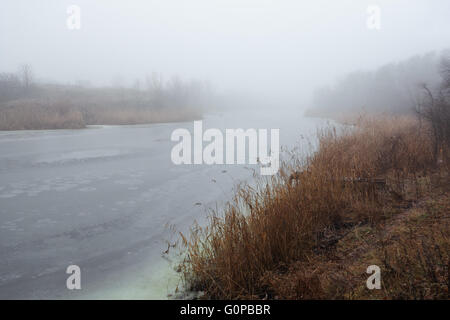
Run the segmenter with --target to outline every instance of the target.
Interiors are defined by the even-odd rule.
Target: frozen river
[[[43,299],[67,298],[80,299],[113,298],[123,299],[136,298],[141,299],[166,298],[178,283],[172,266],[162,253],[167,249],[167,240],[174,240],[170,225],[178,230],[185,231],[196,220],[203,222],[209,208],[219,206],[229,199],[234,185],[239,181],[251,179],[253,171],[243,165],[174,165],[170,158],[171,149],[177,143],[170,141],[171,132],[178,127],[192,130],[193,122],[135,126],[94,127],[81,130],[22,131],[0,132],[0,298]],[[324,122],[316,119],[303,118],[299,112],[285,111],[270,114],[261,112],[232,112],[207,115],[203,121],[203,128],[279,128],[281,145],[292,146],[302,142],[301,136],[313,135]],[[67,290],[66,285],[66,267],[76,263],[81,269],[81,290]]]

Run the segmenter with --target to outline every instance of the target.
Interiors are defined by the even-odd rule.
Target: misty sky
[[[194,78],[211,81],[216,87],[283,97],[306,96],[318,85],[332,83],[338,75],[359,69],[371,69],[392,61],[399,61],[412,55],[445,48],[450,45],[450,0],[327,1],[247,0],[64,0],[0,0],[0,71],[16,71],[20,64],[29,63],[40,78],[48,81],[69,82],[87,80],[96,85],[109,85],[114,78],[122,77],[127,85],[152,72],[162,72],[167,79],[174,74],[186,79]],[[81,8],[81,30],[69,30],[66,25],[67,7],[73,3]],[[381,30],[371,30],[366,27],[368,5],[378,5],[381,9]]]

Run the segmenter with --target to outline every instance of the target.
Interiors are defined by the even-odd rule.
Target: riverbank
[[[200,109],[190,108],[182,108],[176,109],[168,108],[158,109],[141,106],[106,106],[78,104],[70,101],[56,100],[51,100],[30,99],[26,100],[19,100],[0,105],[0,130],[38,130],[61,129],[79,129],[84,128],[89,125],[126,125],[189,121],[203,118]]]
[[[211,110],[214,105],[214,95],[210,89],[205,83],[197,81],[184,81],[176,77],[166,81],[156,75],[146,78],[146,84],[143,88],[138,80],[134,86],[128,87],[121,85],[102,87],[94,87],[89,85],[61,84],[55,84],[35,82],[25,84],[20,82],[16,74],[0,73],[0,130],[34,130],[57,129],[79,129],[91,125],[125,125],[188,121],[201,119],[204,110]]]
[[[306,157],[295,155],[290,162],[284,163],[281,172],[267,180],[260,180],[256,188],[242,187],[237,191],[235,199],[226,205],[222,211],[212,213],[209,225],[204,228],[194,227],[190,235],[183,238],[187,256],[179,268],[187,288],[204,292],[203,298],[218,299],[394,299],[406,298],[429,299],[447,297],[447,276],[450,247],[449,208],[449,162],[448,151],[443,145],[438,155],[434,153],[434,142],[427,125],[411,117],[392,118],[375,118],[360,120],[357,126],[338,133],[333,127],[319,132],[319,151]],[[366,287],[367,267],[374,264],[380,267],[382,283],[381,290],[370,290]]]

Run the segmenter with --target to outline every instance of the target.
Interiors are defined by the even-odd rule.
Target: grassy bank
[[[87,125],[122,125],[167,122],[189,121],[202,118],[202,111],[213,106],[211,89],[203,83],[194,81],[184,82],[177,78],[164,82],[160,79],[147,79],[147,87],[99,87],[35,83],[24,85],[15,74],[0,73],[0,130],[69,129],[83,128]]]
[[[361,119],[356,127],[337,134],[333,127],[320,133],[318,152],[306,157],[299,155],[283,165],[279,173],[268,180],[260,180],[257,187],[242,186],[232,201],[221,211],[212,213],[209,224],[203,228],[195,226],[189,237],[183,238],[186,248],[186,257],[180,268],[186,287],[193,290],[204,291],[204,298],[225,299],[267,298],[271,299],[350,298],[445,298],[447,294],[447,276],[450,247],[449,208],[449,154],[446,145],[439,145],[439,154],[435,153],[435,143],[430,125],[411,117]],[[382,269],[382,290],[368,290],[366,286],[366,267],[375,263]]]
[[[188,121],[202,118],[202,113],[200,109],[192,108],[170,109],[156,109],[139,106],[128,106],[124,107],[114,106],[85,105],[65,100],[51,100],[25,99],[23,100],[13,101],[0,106],[0,130],[29,130],[52,129],[77,129],[86,127],[88,125],[126,125],[169,122]]]

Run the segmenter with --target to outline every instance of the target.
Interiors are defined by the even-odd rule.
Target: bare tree
[[[440,65],[440,73],[443,81],[442,84],[442,90],[449,94],[450,88],[450,50],[446,50],[442,55]]]
[[[433,93],[424,83],[422,86],[425,97],[416,109],[416,111],[420,117],[429,123],[433,140],[434,156],[436,160],[441,161],[444,154],[447,155],[450,151],[450,104],[442,89],[437,93]]]
[[[153,105],[158,108],[162,108],[165,106],[165,102],[164,83],[163,77],[161,73],[153,72],[152,73],[151,77],[147,75],[146,81],[147,89],[151,96],[152,97]]]
[[[23,64],[25,65],[20,66],[19,71],[19,77],[21,81],[21,83],[25,91],[28,92],[31,87],[33,83],[34,79],[33,73],[31,65],[27,64]]]

